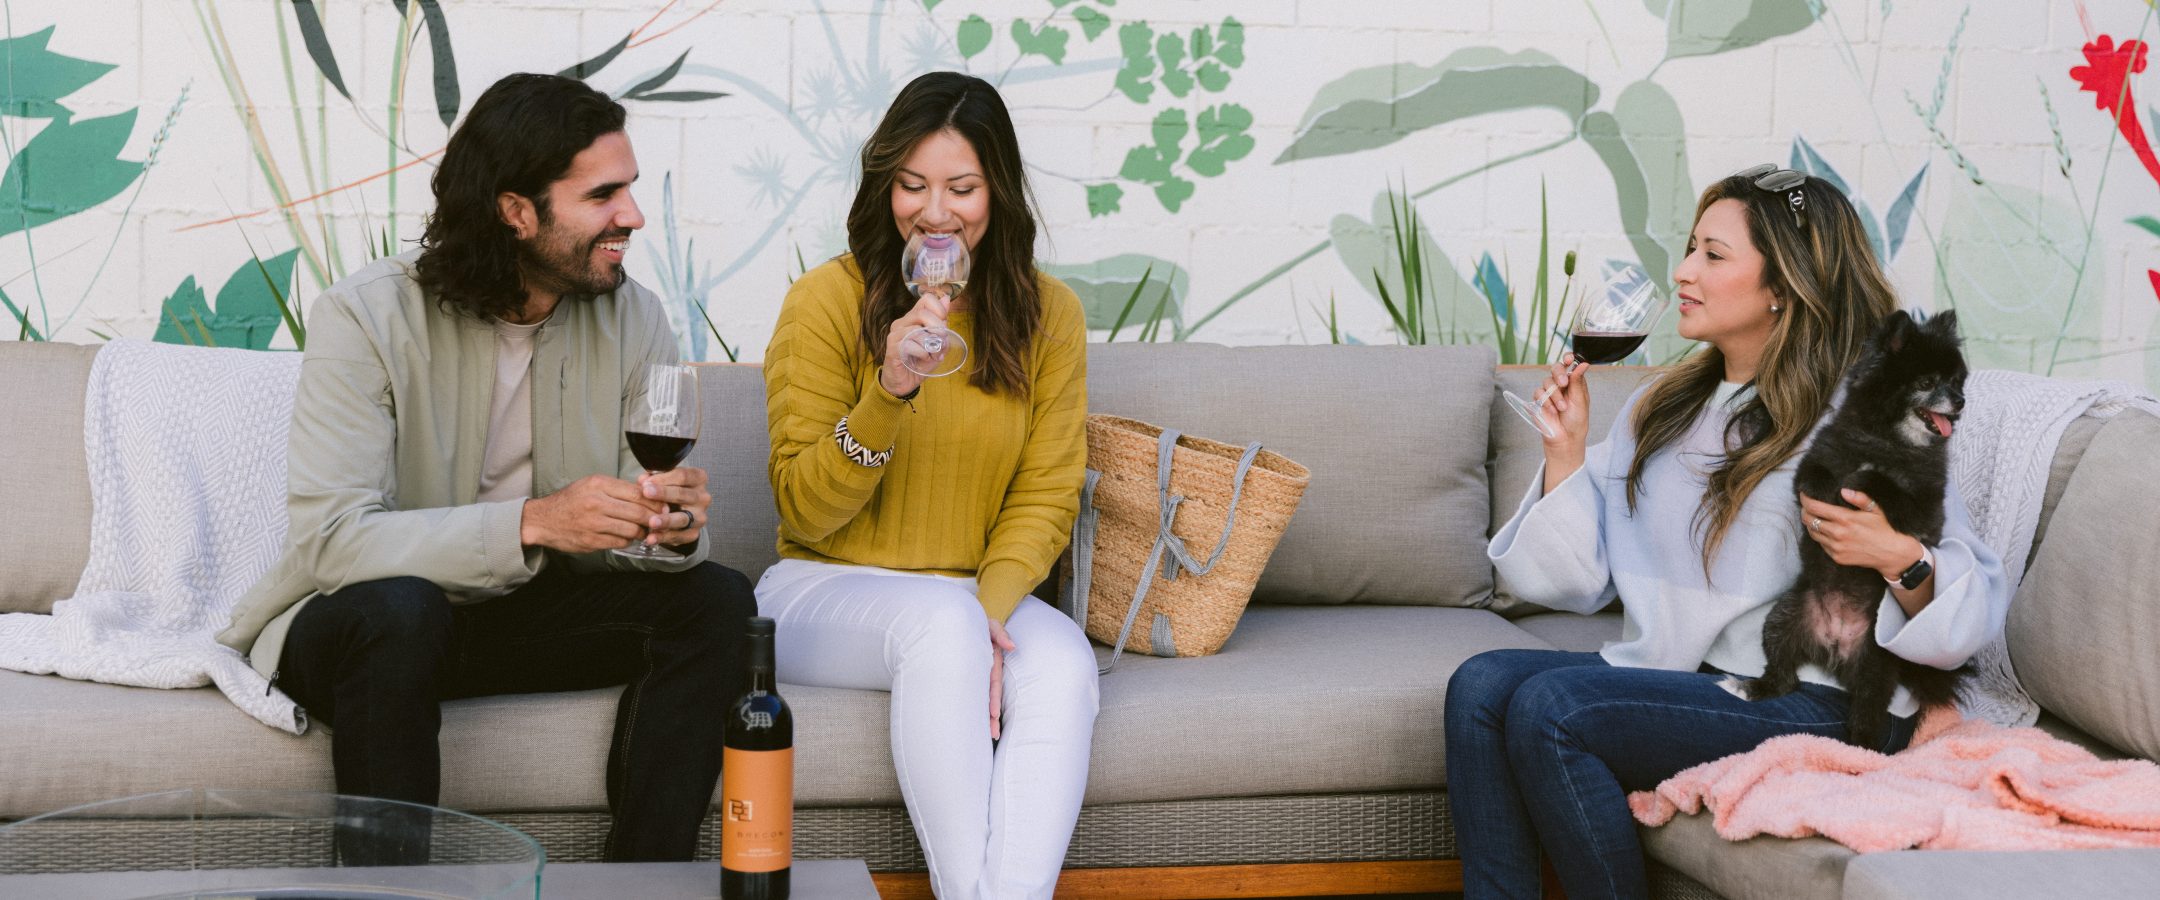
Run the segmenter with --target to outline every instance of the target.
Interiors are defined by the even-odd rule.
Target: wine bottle
[[[791,712],[777,692],[774,659],[775,623],[770,617],[750,618],[746,649],[750,683],[748,691],[728,710],[724,735],[721,854],[722,860],[721,897],[727,900],[786,900],[789,894],[792,847],[793,754]]]

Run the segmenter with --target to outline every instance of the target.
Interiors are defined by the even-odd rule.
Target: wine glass
[[[1588,288],[1576,306],[1569,330],[1569,342],[1576,359],[1593,364],[1619,363],[1637,350],[1669,305],[1668,298],[1641,268],[1621,261],[1606,261],[1602,267],[1602,285]],[[1503,397],[1516,412],[1548,439],[1560,436],[1559,424],[1545,416],[1546,391],[1527,401],[1512,392],[1504,390]]]
[[[645,387],[625,425],[625,438],[632,453],[649,474],[655,475],[672,470],[689,454],[699,436],[701,409],[696,372],[691,366],[674,364],[654,364],[646,367]],[[665,547],[647,544],[642,538],[629,546],[612,550],[619,555],[642,560],[671,562],[685,560],[687,555]],[[679,507],[669,503],[669,513],[680,511]]]
[[[917,233],[910,238],[902,254],[901,273],[912,294],[936,293],[949,300],[961,292],[969,279],[971,260],[965,244],[957,234]],[[940,377],[958,372],[968,357],[967,343],[950,328],[917,326],[903,336],[899,346],[901,364],[911,372],[924,377]]]

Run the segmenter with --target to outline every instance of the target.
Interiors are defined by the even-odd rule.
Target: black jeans
[[[512,593],[480,603],[451,606],[443,590],[425,579],[407,577],[357,584],[307,602],[286,637],[277,683],[313,716],[333,725],[333,763],[338,793],[434,805],[440,795],[440,701],[482,695],[569,691],[627,684],[617,708],[605,784],[613,822],[603,850],[608,861],[690,860],[720,771],[724,710],[748,685],[737,658],[748,618],[756,613],[752,586],[741,573],[709,562],[680,573],[570,573],[554,566]],[[425,829],[413,836],[419,848],[341,846],[348,863],[424,862]]]

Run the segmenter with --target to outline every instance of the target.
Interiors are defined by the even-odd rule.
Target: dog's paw
[[[1750,682],[1737,676],[1729,675],[1716,682],[1717,686],[1736,697],[1743,700],[1754,700],[1750,695]]]

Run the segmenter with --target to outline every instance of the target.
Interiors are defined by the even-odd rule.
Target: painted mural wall
[[[1663,281],[1682,252],[1698,188],[1758,161],[1805,169],[1846,187],[1908,306],[1959,310],[1977,365],[2160,385],[2160,169],[2147,53],[2157,15],[2146,0],[394,0],[3,0],[6,38],[0,44],[0,339],[94,341],[119,336],[280,349],[304,344],[306,303],[345,273],[410,245],[430,204],[429,175],[460,112],[494,79],[514,71],[568,72],[626,102],[643,175],[636,192],[649,220],[628,254],[630,273],[665,297],[688,356],[757,360],[791,277],[841,250],[858,148],[897,89],[918,72],[958,68],[997,83],[1013,109],[1046,227],[1039,259],[1083,294],[1098,339],[1270,343],[1477,342],[1498,345],[1509,362],[1547,358],[1563,297],[1610,264],[1638,264]],[[1661,363],[1687,348],[1672,336],[1652,341],[1637,359]]]

